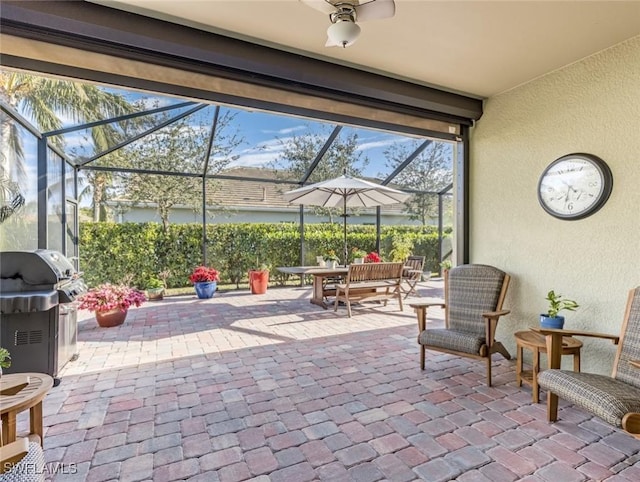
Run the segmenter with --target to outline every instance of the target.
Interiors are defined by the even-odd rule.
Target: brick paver
[[[309,304],[309,288],[270,288],[266,295],[253,296],[246,292],[217,293],[211,300],[198,300],[193,296],[170,297],[131,310],[124,326],[99,329],[89,313],[80,312],[78,361],[68,363],[61,374],[62,383],[51,390],[44,403],[45,455],[48,464],[73,464],[75,474],[51,474],[51,480],[238,481],[242,480],[295,482],[308,480],[349,481],[474,480],[481,481],[638,480],[640,476],[640,442],[562,401],[559,422],[548,425],[544,403],[532,405],[530,389],[515,386],[515,360],[494,359],[494,387],[485,387],[484,363],[441,353],[427,352],[427,369],[419,370],[415,315],[408,307],[401,313],[395,303],[357,307],[352,318]],[[439,279],[420,284],[421,295],[438,297],[442,284]],[[29,427],[26,419],[18,420],[19,433]],[[442,326],[442,312],[438,312],[433,327]]]

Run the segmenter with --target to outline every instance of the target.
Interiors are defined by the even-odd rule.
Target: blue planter
[[[562,329],[564,325],[565,317],[559,315],[555,317],[550,317],[541,313],[540,318],[540,324],[541,328],[556,329]]]
[[[194,285],[197,296],[200,299],[207,299],[213,297],[215,293],[217,286],[217,282],[213,281],[214,282],[196,282]]]

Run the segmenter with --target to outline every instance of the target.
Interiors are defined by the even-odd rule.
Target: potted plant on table
[[[382,262],[382,259],[378,253],[374,252],[371,252],[365,256],[364,261],[366,263],[377,263]]]
[[[324,255],[324,259],[326,264],[328,268],[335,269],[339,263],[339,259],[335,252],[336,251],[330,250]]]
[[[198,298],[201,299],[205,299],[213,297],[217,288],[217,283],[219,280],[219,272],[214,268],[201,265],[195,268],[189,277],[189,281],[193,284]]]
[[[353,262],[355,264],[360,264],[364,263],[364,259],[366,255],[367,257],[367,252],[361,249],[357,248],[353,248],[352,250]]]
[[[546,299],[549,303],[549,307],[547,313],[540,314],[540,326],[544,328],[557,329],[562,329],[564,325],[565,317],[558,314],[561,310],[574,311],[580,306],[573,300],[563,299],[562,295],[557,294],[552,290],[548,292]]]
[[[95,313],[96,320],[101,327],[109,327],[121,325],[125,320],[129,309],[132,305],[137,307],[142,305],[146,301],[146,297],[143,292],[125,285],[117,285],[106,283],[91,289],[79,298],[80,301],[79,308],[89,310]]]

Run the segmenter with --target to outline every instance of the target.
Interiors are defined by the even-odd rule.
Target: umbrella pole
[[[347,224],[346,203],[347,205],[346,194],[343,198],[343,231],[344,237],[343,260],[343,265],[347,266],[348,262],[348,258],[347,235]]]

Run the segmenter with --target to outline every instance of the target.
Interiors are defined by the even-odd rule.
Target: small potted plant
[[[353,262],[355,264],[360,264],[364,263],[364,259],[366,255],[367,257],[367,252],[361,249],[357,248],[353,248],[352,250]]]
[[[335,252],[336,251],[330,250],[324,255],[324,259],[326,264],[328,268],[335,269],[339,263],[339,259]]]
[[[5,368],[9,368],[11,365],[11,359],[9,351],[7,349],[0,347],[0,378],[2,375],[2,369]]]
[[[199,299],[205,299],[213,297],[217,288],[217,283],[219,280],[219,272],[214,268],[201,265],[195,268],[189,277],[189,281],[193,284],[197,295]]]
[[[128,310],[131,306],[140,306],[146,301],[146,297],[143,292],[125,285],[117,285],[106,283],[91,289],[79,298],[80,303],[78,308],[89,310],[95,313],[96,320],[101,327],[109,327],[121,325],[125,321]]]
[[[146,293],[149,300],[162,300],[165,288],[164,282],[159,278],[154,276],[150,276],[145,282]]]
[[[378,253],[371,251],[373,252],[371,252],[365,256],[364,261],[366,263],[377,263],[382,262],[382,258],[380,257]]]
[[[574,311],[580,306],[573,300],[563,299],[562,295],[557,294],[552,290],[548,292],[546,299],[549,303],[549,307],[547,313],[540,314],[540,324],[542,328],[558,329],[562,329],[564,325],[565,317],[558,314],[561,310]]]

